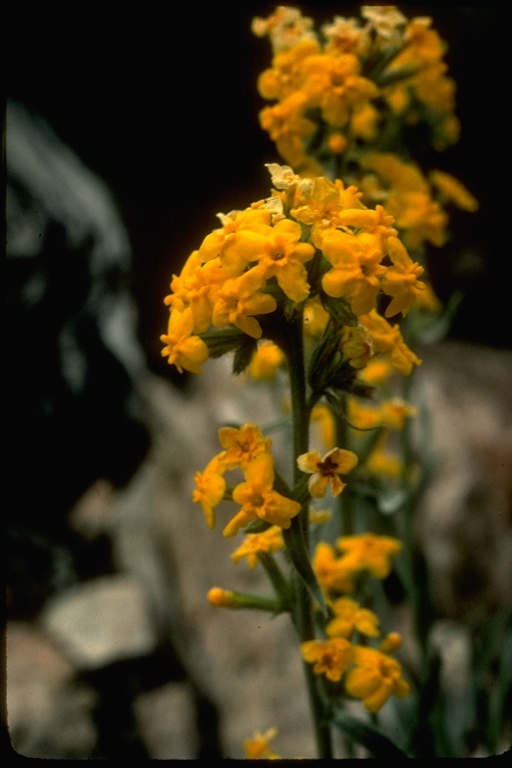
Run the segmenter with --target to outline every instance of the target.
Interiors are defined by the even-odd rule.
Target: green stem
[[[348,536],[353,534],[354,530],[352,508],[352,497],[349,486],[338,498],[339,517],[342,536]],[[345,419],[336,414],[336,445],[341,448],[348,448],[347,441],[347,425]]]
[[[294,483],[298,486],[302,474],[298,468],[296,458],[309,450],[309,437],[310,407],[307,402],[306,389],[306,374],[304,362],[303,339],[303,320],[302,313],[298,313],[296,318],[291,322],[289,328],[290,332],[282,343],[287,356],[289,365],[291,398],[292,402]],[[325,722],[325,710],[319,687],[319,680],[314,674],[310,665],[304,662],[304,668],[317,749],[318,759],[332,759],[332,744],[329,724]],[[297,573],[294,582],[295,591],[294,600],[294,621],[301,643],[315,638],[314,617],[314,607],[309,591],[305,588]],[[309,539],[309,505],[307,501],[298,516],[291,523],[300,526],[307,548]]]

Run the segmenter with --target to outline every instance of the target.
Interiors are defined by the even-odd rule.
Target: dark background
[[[253,36],[250,26],[253,15],[268,16],[274,4],[216,4],[177,6],[169,11],[163,4],[124,5],[114,16],[89,4],[58,11],[39,5],[8,12],[5,31],[7,58],[7,94],[42,114],[62,139],[111,187],[131,238],[134,267],[134,289],[140,312],[140,335],[152,369],[168,373],[168,367],[160,357],[159,335],[166,330],[168,311],[163,302],[173,271],[178,271],[186,257],[219,222],[214,214],[244,207],[269,193],[269,177],[263,163],[280,161],[269,138],[259,127],[258,112],[264,104],[256,92],[256,76],[271,63],[269,41]],[[453,242],[442,249],[430,249],[431,276],[441,298],[447,298],[456,287],[466,292],[451,331],[451,337],[496,347],[510,347],[508,325],[503,319],[505,303],[502,197],[508,155],[506,121],[505,19],[498,9],[486,7],[399,6],[406,16],[431,15],[434,26],[450,45],[446,60],[457,85],[457,112],[462,124],[461,140],[454,148],[424,160],[458,177],[481,202],[478,214],[458,214],[452,222]],[[334,15],[358,16],[358,6],[339,4],[300,7],[319,24],[333,19]]]

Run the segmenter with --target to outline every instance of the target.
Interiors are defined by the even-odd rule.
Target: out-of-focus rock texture
[[[116,192],[20,98],[8,102],[6,117],[7,204],[7,495],[6,726],[13,755],[47,759],[153,759],[244,758],[243,740],[276,725],[275,751],[287,758],[314,756],[302,668],[294,632],[286,617],[224,610],[210,606],[205,596],[211,586],[267,592],[265,574],[229,557],[238,543],[207,527],[200,508],[190,500],[194,475],[218,451],[217,428],[227,421],[267,422],[273,406],[260,387],[247,389],[242,378],[232,379],[227,359],[207,362],[204,377],[180,377],[160,363],[158,334],[165,331],[164,297],[172,273],[217,223],[213,212],[247,205],[269,185],[263,163],[277,160],[257,124],[253,96],[230,100],[229,88],[242,60],[259,45],[237,18],[226,20],[236,62],[226,59],[214,79],[206,66],[204,89],[192,92],[189,80],[164,72],[166,80],[138,80],[140,62],[129,69],[130,95],[159,88],[146,103],[123,102],[114,70],[103,84],[107,93],[101,109],[86,109],[90,70],[76,91],[52,94],[60,104],[61,128],[86,120],[81,148],[100,157],[99,140]],[[414,536],[427,565],[419,578],[428,579],[436,618],[435,638],[444,659],[444,681],[455,705],[468,696],[469,633],[473,624],[504,614],[512,594],[512,351],[503,342],[504,326],[496,324],[498,345],[488,337],[452,338],[422,350],[415,388],[429,412],[434,472],[416,515]],[[486,319],[499,312],[501,283],[491,295],[486,281],[485,305],[477,319],[463,302],[462,309],[484,335]],[[464,181],[495,178],[487,155],[480,157],[471,144],[472,163]],[[235,135],[253,130],[245,160],[227,156]],[[197,32],[202,53],[222,48],[206,21]],[[483,269],[483,239],[455,262]],[[38,34],[35,43],[42,69],[51,62],[49,38]],[[173,82],[176,110],[152,113]],[[267,59],[266,50],[242,77],[248,90]],[[120,154],[117,142],[126,142],[131,119],[143,136]],[[183,130],[186,150],[170,149],[169,126]],[[476,39],[479,19],[466,8],[466,39]],[[160,185],[145,188],[137,173],[149,167]],[[218,94],[234,116],[225,120],[219,114]],[[64,57],[45,82],[58,83]],[[212,178],[197,172],[197,151]],[[47,95],[38,79],[29,95]],[[493,226],[486,226],[486,246],[492,249]],[[125,116],[126,134],[114,120],[120,111]],[[407,621],[397,608],[397,617],[407,638]],[[155,47],[167,68],[168,49]],[[171,218],[169,199],[158,192],[173,189]],[[456,54],[462,47],[462,37],[453,39]],[[152,67],[151,78],[162,76],[160,67]],[[175,261],[163,265],[164,250]],[[260,176],[250,175],[257,160]],[[445,270],[437,256],[433,268]]]

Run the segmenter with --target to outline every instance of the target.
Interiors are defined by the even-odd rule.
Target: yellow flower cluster
[[[367,533],[359,535],[342,537],[336,543],[337,552],[329,544],[322,542],[317,545],[313,565],[318,578],[329,600],[332,615],[325,627],[325,639],[315,639],[303,642],[300,646],[304,660],[313,665],[314,674],[323,675],[333,683],[339,683],[343,679],[345,690],[350,696],[362,700],[369,712],[376,713],[392,694],[402,698],[410,692],[410,684],[403,679],[401,664],[389,655],[401,645],[401,636],[395,632],[388,634],[377,647],[370,647],[367,640],[380,637],[379,619],[373,611],[363,607],[353,598],[340,594],[354,591],[356,577],[366,572],[381,580],[390,574],[391,568],[391,558],[399,552],[402,545],[397,539]],[[359,644],[357,640],[360,635],[364,636],[365,644]]]
[[[231,499],[240,505],[239,511],[225,527],[222,533],[227,537],[235,536],[239,529],[258,518],[273,525],[286,529],[290,527],[291,521],[300,511],[301,505],[274,490],[274,460],[270,452],[272,440],[263,436],[258,426],[248,423],[239,428],[231,427],[220,428],[218,432],[220,442],[224,449],[211,460],[203,472],[197,472],[195,476],[195,489],[193,493],[193,501],[201,504],[208,526],[214,528],[216,520],[215,507],[225,498]],[[227,471],[241,469],[245,480],[237,485],[233,490],[228,490],[224,475]]]
[[[325,24],[317,34],[312,21],[295,8],[280,6],[266,19],[254,18],[252,28],[256,36],[270,38],[273,54],[271,66],[260,74],[257,87],[261,96],[274,104],[263,108],[260,113],[261,126],[267,131],[285,161],[301,172],[317,173],[318,162],[322,163],[327,155],[348,153],[362,143],[370,144],[394,130],[399,120],[405,125],[426,121],[431,126],[433,146],[440,150],[459,140],[459,123],[455,113],[455,83],[448,75],[444,56],[448,47],[431,26],[432,20],[426,16],[409,20],[394,6],[361,6],[361,20],[336,16],[331,24]]]
[[[357,578],[364,573],[368,573],[377,578],[382,579],[386,578],[391,571],[391,559],[401,551],[402,545],[400,541],[392,537],[378,535],[370,533],[341,537],[336,541],[335,546],[322,541],[317,544],[313,559],[313,567],[320,585],[328,598],[344,593],[351,593],[355,591]]]
[[[362,700],[369,713],[376,713],[392,695],[402,698],[410,693],[410,685],[404,678],[401,664],[388,653],[376,648],[355,643],[343,636],[334,636],[323,640],[314,640],[306,641],[301,644],[301,651],[305,661],[312,664],[314,673],[318,675],[323,675],[333,683],[339,683],[344,677],[344,687],[347,694],[356,699]],[[361,613],[362,609],[355,604],[354,612]],[[354,626],[360,632],[364,634],[361,629]],[[372,615],[371,611],[365,612]]]
[[[366,203],[370,205],[378,202],[384,205],[389,214],[393,216],[405,246],[410,249],[418,248],[427,242],[437,247],[441,247],[446,243],[449,219],[444,206],[451,204],[462,210],[473,212],[477,210],[478,202],[459,181],[449,174],[436,170],[431,171],[426,178],[415,163],[401,159],[391,152],[368,152],[359,158],[360,168],[358,183]]]
[[[222,226],[205,237],[199,248],[190,255],[179,275],[174,275],[165,302],[170,308],[168,332],[160,337],[165,345],[162,354],[181,371],[202,372],[201,365],[212,355],[235,349],[241,338],[277,340],[276,325],[284,322],[300,308],[309,322],[308,306],[313,305],[313,314],[321,309],[324,322],[333,314],[332,299],[340,300],[349,319],[350,333],[346,331],[340,341],[347,359],[352,360],[354,368],[362,368],[374,354],[388,354],[395,368],[407,376],[420,361],[404,344],[400,329],[389,320],[400,314],[405,316],[426,286],[419,278],[424,269],[410,258],[393,225],[393,219],[380,204],[374,210],[363,205],[356,186],[345,187],[341,181],[332,182],[325,178],[303,179],[286,166],[269,164],[273,187],[271,197],[242,210],[220,216]],[[377,312],[377,300],[386,296],[387,306],[383,315]],[[214,333],[227,329],[232,333],[225,341]]]

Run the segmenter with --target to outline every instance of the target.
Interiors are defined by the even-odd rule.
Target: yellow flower
[[[269,743],[277,734],[277,728],[269,728],[265,733],[255,732],[251,738],[244,741],[244,747],[247,759],[251,760],[258,759],[280,759],[279,755],[278,755],[271,750]]]
[[[342,336],[340,343],[340,348],[345,358],[348,359],[349,363],[353,368],[358,369],[364,368],[368,363],[373,353],[373,347],[370,335],[365,327],[360,325],[357,326],[344,326]]]
[[[360,322],[368,331],[371,337],[375,354],[382,353],[390,354],[390,361],[395,370],[406,376],[410,374],[414,365],[420,365],[421,361],[415,353],[407,347],[403,339],[400,329],[397,324],[392,325],[383,317],[373,310],[369,313],[360,317]]]
[[[379,624],[379,620],[375,613],[367,609],[361,608],[355,600],[347,597],[341,597],[334,601],[332,605],[335,617],[329,621],[326,627],[326,632],[329,637],[343,637],[348,638],[355,629],[368,637],[378,637],[380,633],[378,628]]]
[[[355,570],[366,570],[379,579],[385,579],[391,572],[391,558],[399,553],[402,548],[402,543],[393,537],[381,536],[371,533],[366,533],[357,535],[341,537],[336,542],[336,546],[342,554],[342,560]]]
[[[193,501],[201,504],[208,526],[213,530],[216,521],[214,508],[218,505],[223,498],[226,487],[226,483],[223,476],[224,469],[218,457],[214,457],[209,463],[203,472],[196,472],[194,480],[196,487],[192,494]]]
[[[417,415],[417,409],[400,398],[395,398],[381,402],[380,411],[383,423],[387,428],[398,430],[402,429],[406,419]]]
[[[479,203],[463,185],[463,184],[450,174],[437,170],[432,170],[429,175],[429,179],[433,185],[437,188],[443,202],[452,202],[458,207],[469,212],[474,212],[479,208]]]
[[[250,569],[254,569],[258,563],[260,554],[278,551],[284,547],[284,541],[282,535],[282,529],[278,526],[273,526],[260,533],[250,534],[246,535],[244,542],[232,553],[231,557],[236,564],[244,557],[246,557]]]
[[[311,337],[316,337],[321,335],[324,331],[330,318],[329,313],[325,310],[317,296],[307,300],[304,309],[303,318],[304,326],[304,330],[307,335]]]
[[[324,404],[316,404],[312,410],[311,415],[311,422],[318,424],[322,443],[329,449],[333,448],[335,444],[336,432],[336,424],[334,416],[332,412],[328,406]]]
[[[378,408],[364,404],[358,399],[352,396],[347,398],[347,414],[349,422],[357,429],[370,429],[378,427],[382,424],[381,417]]]
[[[425,283],[425,289],[418,294],[415,301],[415,307],[421,312],[426,312],[437,313],[441,311],[443,306],[442,303],[435,293],[430,283]]]
[[[228,277],[220,264],[220,259],[210,260],[206,265],[202,265],[198,251],[194,251],[186,262],[179,276],[174,275],[170,286],[172,293],[165,298],[164,302],[173,308],[182,311],[189,306],[193,317],[193,333],[200,333],[208,330],[212,322],[212,309],[218,289]]]
[[[305,39],[309,39],[314,34],[311,30],[314,21],[311,18],[302,16],[300,9],[286,6],[277,6],[273,13],[266,18],[256,17],[252,19],[252,31],[257,37],[269,36],[274,51],[284,49],[295,45],[299,42]]]
[[[378,386],[384,384],[389,380],[393,370],[391,363],[388,359],[376,358],[371,358],[367,363],[364,369],[358,372],[358,379],[365,384],[372,386]]]
[[[318,675],[324,674],[328,679],[334,682],[339,682],[341,678],[350,665],[352,657],[352,647],[349,641],[341,637],[337,637],[325,640],[312,640],[301,643],[301,650],[304,660],[308,663],[313,664],[313,672]]]
[[[296,92],[289,95],[282,101],[273,106],[263,108],[259,114],[260,126],[268,132],[280,155],[291,167],[298,168],[306,161],[306,155],[303,147],[302,138],[311,135],[316,129],[315,123],[304,117],[303,112],[306,107],[306,95],[300,92]]]
[[[334,230],[326,232],[323,238],[322,246],[323,254],[333,267],[322,277],[322,287],[327,295],[336,298],[344,297],[350,301],[353,312],[357,315],[362,315],[371,311],[375,306],[376,298],[380,288],[380,279],[386,271],[385,267],[380,264],[383,255],[378,238],[373,235],[364,233],[357,235],[345,231]]]
[[[312,474],[308,484],[309,491],[312,497],[322,498],[330,485],[333,496],[338,496],[346,485],[339,478],[339,474],[348,474],[357,464],[358,460],[356,455],[351,451],[335,447],[322,457],[318,451],[313,451],[300,455],[297,459],[297,465],[302,472]]]
[[[301,507],[299,503],[285,497],[280,494],[273,489],[274,475],[274,465],[272,456],[264,452],[252,460],[247,467],[246,480],[235,487],[232,497],[235,502],[241,505],[241,509],[225,527],[223,533],[227,537],[235,536],[240,528],[257,518],[286,529],[290,527],[292,518],[300,512]]]
[[[393,298],[385,312],[385,317],[391,317],[399,313],[406,315],[409,311],[419,293],[425,289],[425,284],[418,279],[424,273],[424,268],[416,262],[412,262],[402,242],[397,237],[389,237],[387,241],[387,250],[393,264],[386,271],[382,278],[381,284],[383,292]]]
[[[263,225],[269,225],[271,218],[270,212],[264,208],[255,208],[251,207],[242,211],[232,211],[227,214],[217,213],[223,227],[214,230],[204,238],[198,251],[198,256],[201,262],[207,262],[219,256],[228,276],[233,277],[243,272],[248,262],[239,256],[237,260],[226,258],[226,250],[238,231],[244,229],[257,227]]]
[[[209,355],[207,346],[199,337],[193,334],[194,321],[191,308],[187,308],[182,312],[174,309],[170,313],[167,334],[160,337],[161,341],[166,345],[162,350],[161,354],[168,357],[169,364],[174,364],[181,374],[185,370],[199,374],[204,373],[199,366],[207,361]]]
[[[386,702],[392,694],[401,698],[407,696],[410,692],[410,684],[402,678],[402,668],[399,662],[378,650],[369,647],[353,646],[353,661],[355,666],[348,671],[345,681],[345,689],[349,695],[362,700],[367,710],[372,713],[376,713]]]
[[[236,594],[231,591],[218,587],[213,587],[208,591],[207,598],[209,603],[216,607],[230,607],[237,604]]]
[[[276,376],[278,369],[283,366],[286,360],[284,353],[277,345],[272,342],[265,342],[260,344],[255,352],[247,369],[248,375],[255,380],[273,380]]]
[[[272,439],[264,436],[258,426],[252,423],[246,423],[239,428],[235,427],[221,427],[218,431],[218,438],[225,451],[218,456],[223,466],[227,469],[233,469],[241,466],[244,470],[254,458],[259,455],[270,451],[272,444]]]
[[[354,576],[356,572],[349,563],[344,562],[343,559],[337,556],[333,547],[325,542],[319,542],[316,547],[312,563],[314,571],[322,588],[325,593],[334,592],[346,592],[351,593],[354,589]]]
[[[311,227],[310,237],[311,241],[317,248],[321,248],[324,233],[340,225],[340,217],[344,207],[350,205],[354,210],[358,206],[363,207],[359,200],[360,194],[353,186],[345,188],[342,182],[334,183],[322,175],[314,179],[311,187],[306,194],[298,195],[295,206],[291,210],[291,215],[298,221]]]
[[[273,227],[260,228],[257,232],[247,230],[240,232],[235,242],[235,246],[244,254],[244,258],[251,262],[257,261],[259,270],[265,281],[275,277],[282,290],[292,301],[300,302],[306,299],[309,294],[310,288],[307,279],[307,273],[304,263],[312,259],[315,249],[310,243],[300,242],[302,231],[300,225],[288,219],[282,219]]]
[[[271,296],[258,290],[266,283],[261,274],[252,269],[238,277],[227,280],[218,292],[216,302],[213,308],[213,324],[217,327],[223,327],[232,324],[253,338],[259,339],[262,334],[261,326],[254,316],[273,312],[277,306],[275,299]]]
[[[329,125],[339,128],[344,127],[350,118],[351,110],[363,103],[378,96],[378,88],[372,81],[360,75],[360,62],[355,54],[345,53],[333,56],[324,53],[307,57],[302,60],[300,69],[305,79],[301,87],[308,97],[308,106],[313,107],[319,107],[323,118]]]

